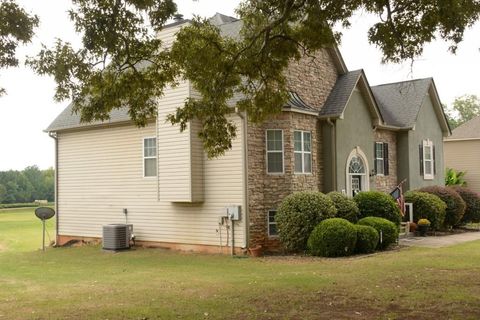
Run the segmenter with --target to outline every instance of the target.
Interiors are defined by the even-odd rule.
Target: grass
[[[19,208],[17,209],[0,209],[0,253],[3,251],[17,252],[32,251],[42,247],[42,222],[34,214],[34,208]],[[46,225],[48,233],[46,236],[46,244],[48,245],[50,239],[54,242],[55,218],[51,219],[46,221]]]
[[[310,319],[478,319],[480,315],[480,242],[472,242],[448,248],[435,249],[413,248],[385,252],[373,255],[353,258],[327,259],[304,257],[273,257],[257,259],[235,259],[228,256],[179,253],[156,249],[139,249],[118,253],[106,253],[96,246],[50,249],[45,253],[37,250],[25,252],[28,246],[33,250],[38,247],[34,241],[18,240],[18,247],[24,251],[13,250],[14,246],[5,245],[10,249],[0,253],[0,319]],[[28,211],[0,213],[1,239],[3,243],[4,218],[8,218],[12,226],[17,215],[20,223],[26,223]],[[17,230],[16,236],[24,239]]]

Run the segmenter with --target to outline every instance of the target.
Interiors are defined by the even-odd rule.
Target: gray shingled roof
[[[405,128],[414,127],[420,108],[428,92],[428,90],[432,82],[432,78],[427,78],[425,79],[420,79],[395,83],[380,85],[371,87],[372,91],[384,120],[387,125]]]
[[[63,110],[49,126],[45,131],[50,132],[68,129],[71,129],[85,127],[98,125],[116,123],[128,121],[131,119],[128,113],[128,108],[124,107],[120,109],[113,110],[110,114],[110,120],[102,121],[96,121],[88,123],[80,123],[80,115],[72,112],[73,104],[70,104]]]
[[[452,131],[452,135],[446,140],[455,139],[480,139],[480,116],[477,116],[453,130]]]
[[[354,70],[356,71],[351,71],[339,76],[323,107],[320,112],[320,116],[324,116],[339,117],[343,113],[345,108],[352,93],[362,73],[362,70]]]

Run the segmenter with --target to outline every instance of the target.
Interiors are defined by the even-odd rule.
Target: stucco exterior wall
[[[415,129],[408,132],[408,149],[404,149],[406,144],[399,145],[398,153],[399,157],[397,161],[402,162],[406,161],[409,163],[408,168],[408,173],[403,172],[399,173],[399,179],[407,175],[406,189],[417,189],[425,186],[436,185],[444,185],[443,133],[438,121],[430,96],[426,96],[423,102],[416,121]],[[426,180],[420,173],[420,164],[419,147],[424,139],[430,139],[433,143],[435,147],[435,163],[436,173],[433,180]]]
[[[373,186],[372,179],[368,176],[374,166],[373,157],[374,132],[372,126],[373,125],[370,112],[364,98],[359,90],[355,90],[352,95],[346,107],[344,114],[344,118],[336,121],[336,152],[337,182],[336,191],[347,191],[346,174],[347,161],[352,150],[358,146],[365,154],[367,158],[367,177],[370,181],[370,188]]]

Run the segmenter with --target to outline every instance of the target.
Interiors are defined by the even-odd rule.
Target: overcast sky
[[[466,94],[480,94],[480,82],[478,76],[480,72],[480,28],[478,24],[466,33],[464,42],[460,46],[456,56],[447,52],[448,45],[440,41],[433,43],[426,48],[423,56],[416,61],[412,67],[407,63],[400,65],[381,65],[381,55],[377,49],[367,43],[367,29],[376,18],[359,13],[352,21],[352,28],[344,32],[340,49],[348,68],[352,70],[363,68],[371,85],[419,78],[434,77],[442,102],[450,105],[456,97]],[[53,99],[55,84],[51,78],[37,76],[27,68],[0,70],[0,87],[7,88],[7,96],[0,97],[0,171],[12,169],[20,170],[30,165],[37,165],[43,169],[54,165],[54,142],[43,131],[66,106],[69,102],[55,103]],[[70,1],[60,0],[16,0],[23,6],[40,17],[41,23],[32,44],[22,48],[19,52],[19,56],[34,55],[39,51],[41,42],[50,46],[56,37],[75,43],[79,43],[79,38],[73,30],[66,14]],[[179,10],[187,19],[194,14],[208,17],[218,12],[232,16],[239,0],[177,0]]]

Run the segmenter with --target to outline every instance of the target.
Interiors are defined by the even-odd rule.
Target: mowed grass
[[[13,252],[28,251],[33,251],[42,247],[42,222],[34,214],[35,208],[21,208],[19,209],[0,209],[0,253],[7,251]],[[46,245],[55,240],[55,218],[46,221],[46,225],[48,233],[46,233],[45,240]]]
[[[453,247],[438,249],[413,248],[390,251],[368,256],[338,259],[301,257],[234,258],[228,256],[181,253],[155,249],[139,249],[118,253],[103,252],[99,246],[88,246],[77,248],[52,248],[44,253],[35,249],[39,246],[34,245],[31,252],[3,251],[0,255],[0,319],[480,319],[480,242],[472,242]],[[0,215],[0,226],[3,218],[16,213],[12,212],[7,215]]]

